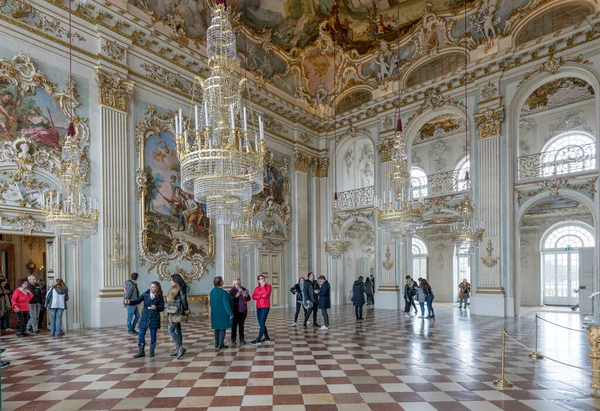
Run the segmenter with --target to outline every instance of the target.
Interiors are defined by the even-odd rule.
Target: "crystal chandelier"
[[[471,254],[478,248],[482,240],[485,231],[482,222],[475,217],[475,209],[472,197],[472,187],[470,181],[470,173],[467,169],[464,180],[467,187],[467,195],[459,205],[459,217],[458,221],[452,224],[451,233],[452,240],[457,253],[461,251]],[[467,98],[468,86],[468,64],[467,57],[468,53],[466,43],[465,44],[465,70],[464,95],[465,113],[468,113],[468,102]],[[468,126],[465,129],[465,150],[466,158],[469,158],[469,149]],[[465,2],[465,17],[467,7]],[[465,31],[466,29],[466,20],[465,22]]]
[[[336,214],[333,218],[331,225],[331,237],[327,242],[327,238],[324,239],[325,247],[325,252],[330,255],[331,255],[333,259],[339,260],[343,254],[347,252],[350,245],[349,241],[342,240],[341,231],[341,221],[340,216]]]
[[[245,83],[245,79],[239,82],[232,76],[236,54],[236,41],[229,18],[229,12],[225,0],[216,0],[216,4],[212,9],[212,20],[207,32],[207,51],[210,74],[206,80],[195,77],[203,91],[202,104],[194,106],[194,127],[184,122],[181,109],[175,119],[178,157],[181,164],[181,186],[184,191],[192,193],[197,202],[206,204],[208,217],[212,219],[218,224],[228,224],[240,218],[243,206],[249,203],[252,197],[263,189],[263,165],[266,149],[262,117],[258,118],[259,131],[254,127],[253,139],[248,130],[247,113],[246,106],[242,107],[241,91]]]
[[[232,222],[231,228],[232,232],[232,242],[241,248],[251,248],[259,245],[262,241],[264,236],[263,231],[262,222],[254,220],[255,214],[252,206],[247,205],[243,207],[241,220]]]
[[[87,175],[81,168],[83,156],[83,152],[72,120],[74,116],[72,104],[73,98],[72,53],[71,35],[69,35],[69,56],[70,70],[69,80],[71,104],[71,120],[68,126],[66,138],[62,148],[61,159],[61,165],[59,173],[60,185],[60,192],[51,191],[42,195],[42,211],[46,219],[46,226],[57,235],[62,236],[67,243],[75,244],[81,239],[97,233],[99,216],[99,205],[97,199],[92,200],[91,196],[87,197],[82,193]],[[69,2],[69,34],[71,33],[71,6]]]
[[[381,198],[377,197],[375,200],[375,212],[378,218],[378,224],[385,231],[391,233],[392,237],[397,241],[404,242],[407,236],[423,226],[423,221],[424,207],[422,202],[415,202],[412,198],[412,188],[410,176],[408,169],[408,158],[407,149],[402,134],[402,124],[399,118],[392,155],[392,159],[393,171],[390,175],[390,183],[392,190],[384,194]]]

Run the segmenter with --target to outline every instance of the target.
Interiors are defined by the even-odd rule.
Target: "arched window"
[[[428,195],[428,182],[426,173],[421,169],[414,166],[411,170],[411,177],[412,195],[413,199],[417,199],[429,196]]]
[[[415,279],[422,278],[427,279],[427,261],[428,251],[427,247],[425,243],[421,238],[417,237],[412,237],[412,263],[413,273],[412,277]]]
[[[579,256],[578,249],[596,246],[594,237],[590,229],[581,224],[570,222],[554,228],[543,237],[542,245],[543,303],[550,305],[575,305],[578,301],[578,295],[575,291],[579,286]]]
[[[571,4],[554,8],[544,13],[527,23],[519,32],[516,38],[516,45],[520,45],[535,39],[555,32],[561,29],[572,26],[585,20],[586,16],[590,15],[592,11],[590,7],[586,5],[575,5]]]
[[[465,63],[465,56],[461,53],[450,53],[433,59],[419,66],[410,73],[406,81],[406,88],[411,87],[428,81],[440,77],[453,71],[460,67],[463,67]]]
[[[470,159],[468,155],[459,162],[455,170],[454,180],[455,184],[456,191],[461,191],[469,189],[469,183],[466,178],[468,172],[470,176]]]
[[[548,176],[572,173],[588,170],[592,170],[596,168],[595,149],[595,141],[593,137],[586,133],[580,132],[568,132],[560,135],[548,142],[543,149],[540,161],[541,165],[542,176]]]

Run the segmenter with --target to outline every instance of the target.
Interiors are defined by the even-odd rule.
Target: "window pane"
[[[568,247],[572,248],[589,247],[594,247],[595,245],[594,237],[590,231],[584,227],[572,225],[564,226],[558,228],[549,234],[544,242],[544,249],[552,249],[564,251]]]

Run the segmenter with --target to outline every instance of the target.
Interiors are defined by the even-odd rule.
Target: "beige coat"
[[[458,286],[460,290],[459,293],[459,297],[460,299],[464,298],[464,294],[465,292],[470,293],[470,283],[466,282],[466,288],[465,285],[462,281]]]

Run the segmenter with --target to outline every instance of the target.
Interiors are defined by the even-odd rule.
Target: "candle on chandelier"
[[[243,108],[243,131],[246,132],[247,132],[247,113],[245,105]]]
[[[181,133],[183,132],[182,115],[182,109],[179,109],[179,133]]]
[[[207,127],[209,126],[208,109],[207,102],[208,101],[204,100],[204,110],[205,126]]]
[[[262,116],[259,116],[259,125],[260,139],[263,140],[264,138],[264,128]]]
[[[178,120],[176,115],[174,119],[175,121],[175,133],[176,137],[179,135]]]
[[[186,150],[188,146],[188,133],[186,129],[184,132],[184,150]]]
[[[235,127],[234,110],[233,104],[231,105],[230,106],[230,115],[231,129],[234,129]]]
[[[197,131],[199,128],[198,119],[199,121],[198,114],[198,106],[196,105],[194,105],[195,113],[195,130]],[[187,142],[186,145],[187,147]]]

